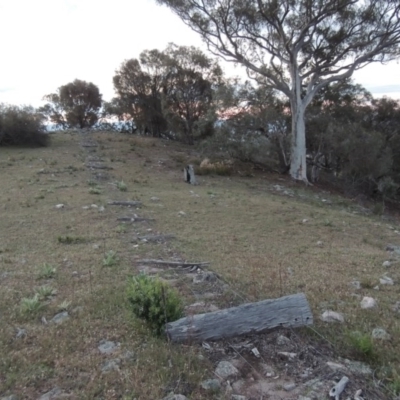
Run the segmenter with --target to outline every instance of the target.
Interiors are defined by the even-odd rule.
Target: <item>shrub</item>
[[[357,352],[362,353],[360,354],[367,358],[372,358],[374,355],[374,345],[371,337],[367,334],[362,334],[361,332],[355,331],[350,333],[349,338],[351,343]]]
[[[182,302],[177,292],[169,287],[166,283],[157,278],[150,277],[144,274],[139,274],[138,276],[130,278],[128,282],[127,292],[127,296],[134,314],[138,317],[146,320],[154,332],[159,335],[163,332],[164,326],[167,322],[171,322],[180,318],[183,313],[183,307]]]
[[[43,308],[44,306],[41,302],[38,294],[35,294],[34,297],[30,298],[23,298],[21,301],[20,309],[21,313],[25,316],[31,316],[35,315],[40,312]]]
[[[111,250],[106,253],[104,258],[103,261],[103,266],[108,267],[114,266],[118,264],[119,260],[119,259],[116,252],[112,250]]]
[[[0,104],[0,146],[10,146],[14,145],[29,146],[47,146],[49,143],[49,136],[45,129],[43,122],[44,116],[38,113],[31,107],[22,107]]]
[[[38,279],[50,279],[54,277],[56,273],[56,268],[49,264],[45,263],[40,267],[40,269],[38,275]]]

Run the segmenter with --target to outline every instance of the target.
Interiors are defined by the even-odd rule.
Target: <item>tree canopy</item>
[[[220,84],[222,77],[222,71],[216,62],[194,47],[178,46],[171,44],[163,51],[155,50],[148,50],[141,53],[139,59],[125,60],[114,76],[114,85],[117,95],[117,100],[113,100],[114,104],[120,104],[120,113],[131,116],[141,131],[150,132],[153,136],[167,135],[172,131],[188,142],[193,143],[194,137],[204,134],[207,129],[207,123],[215,119],[215,111],[213,107],[213,91]]]
[[[247,68],[248,74],[262,84],[274,88],[289,97],[292,119],[292,141],[290,174],[293,178],[307,181],[306,149],[304,116],[306,108],[319,90],[330,83],[348,78],[357,70],[370,63],[388,61],[399,57],[400,35],[400,3],[396,0],[196,0],[158,0],[159,4],[164,4],[171,8],[187,25],[200,34],[207,44],[210,51],[228,60],[241,64]]]
[[[51,122],[63,127],[76,127],[83,128],[92,126],[97,122],[99,115],[99,111],[102,105],[102,97],[97,86],[92,83],[76,79],[72,82],[58,88],[56,93],[45,95],[43,98],[49,102],[40,109],[41,112],[50,118]]]

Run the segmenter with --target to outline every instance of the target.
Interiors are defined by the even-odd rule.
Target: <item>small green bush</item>
[[[117,265],[119,261],[119,259],[116,252],[112,250],[111,250],[106,253],[104,258],[103,261],[103,266],[106,267],[111,267]]]
[[[20,309],[21,313],[25,316],[33,316],[37,314],[42,310],[44,306],[41,302],[38,294],[37,293],[31,298],[23,298],[21,301]]]
[[[160,335],[163,331],[165,324],[176,320],[182,317],[183,313],[183,304],[177,292],[171,288],[164,282],[157,278],[150,277],[144,274],[140,274],[129,279],[127,289],[127,296],[134,314],[138,317],[146,320],[155,334]]]
[[[57,271],[56,268],[49,264],[45,263],[40,267],[38,274],[38,279],[50,279],[55,277]]]
[[[350,341],[355,349],[357,351],[367,358],[373,358],[374,354],[374,344],[372,339],[370,335],[366,334],[362,334],[361,332],[355,331],[350,333],[349,337]]]
[[[22,107],[0,104],[0,146],[47,146],[49,143],[49,135],[46,131],[43,123],[44,117],[33,108],[26,106]]]

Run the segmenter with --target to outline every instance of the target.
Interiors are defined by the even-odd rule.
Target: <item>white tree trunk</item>
[[[292,72],[292,80],[293,86],[291,100],[290,98],[292,117],[292,141],[291,156],[290,175],[293,179],[302,181],[308,183],[307,175],[306,152],[306,141],[305,122],[304,118],[306,105],[301,96],[301,82],[298,69],[294,64]]]
[[[306,153],[306,140],[305,131],[304,110],[302,110],[302,105],[300,105],[297,109],[294,115],[292,115],[292,139],[291,160],[290,173],[291,177],[297,180],[301,180],[308,183],[307,176]],[[301,110],[299,111],[299,107]]]

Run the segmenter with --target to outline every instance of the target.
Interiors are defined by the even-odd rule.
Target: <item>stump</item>
[[[307,299],[303,293],[300,293],[275,299],[269,299],[254,303],[247,303],[240,306],[208,313],[195,315],[183,318],[173,322],[166,324],[166,333],[173,342],[199,342],[233,337],[253,333],[262,333],[270,329],[278,327],[298,327],[313,324],[313,317]]]
[[[187,165],[184,169],[184,181],[190,184],[196,184],[196,182],[193,165]]]

